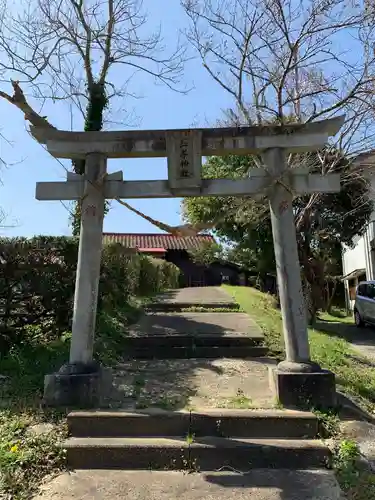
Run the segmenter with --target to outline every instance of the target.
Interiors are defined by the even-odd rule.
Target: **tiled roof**
[[[103,244],[120,243],[127,248],[155,249],[158,248],[180,250],[190,250],[198,248],[205,242],[215,242],[214,238],[210,235],[205,234],[189,237],[176,236],[169,234],[158,233],[148,234],[143,234],[113,233],[103,233]]]

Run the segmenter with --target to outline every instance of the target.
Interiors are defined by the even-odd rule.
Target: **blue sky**
[[[66,173],[64,167],[29,136],[23,114],[5,101],[0,100],[1,132],[12,144],[8,145],[0,141],[1,154],[8,160],[9,165],[0,172],[1,183],[0,190],[0,205],[7,215],[5,224],[10,227],[0,228],[0,236],[31,236],[36,234],[55,235],[70,235],[68,209],[59,202],[35,200],[35,186],[38,181],[64,180]],[[177,128],[213,125],[222,115],[222,110],[232,105],[229,98],[210,78],[197,58],[186,65],[184,80],[188,86],[195,86],[187,95],[179,94],[154,83],[152,79],[144,76],[134,84],[140,88],[145,97],[123,104],[132,106],[140,119],[137,128],[150,129]],[[177,0],[165,0],[168,4],[168,9],[160,10],[160,2],[149,0],[144,2],[150,13],[150,27],[156,26],[161,22],[166,44],[173,44],[177,38],[178,30],[186,25],[185,16]],[[167,171],[165,159],[154,159],[140,160],[124,159],[122,160],[109,160],[108,171],[123,170],[125,180],[166,178]],[[157,232],[156,228],[114,201],[110,211],[104,222],[104,232]],[[132,205],[153,217],[175,226],[180,220],[180,199],[172,200],[131,200]],[[66,103],[53,104],[49,103],[43,107],[43,112],[54,125],[61,129],[70,129],[70,106]],[[2,89],[11,93],[10,85],[2,84]],[[122,68],[116,70],[116,79],[121,78]],[[115,119],[122,119],[119,114]],[[34,102],[37,110],[39,104]]]

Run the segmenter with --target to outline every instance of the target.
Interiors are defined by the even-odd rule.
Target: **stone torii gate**
[[[31,127],[31,133],[55,158],[86,159],[84,176],[68,172],[66,182],[37,182],[36,195],[37,200],[82,200],[81,226],[74,305],[70,359],[56,374],[47,375],[45,381],[45,402],[53,405],[66,404],[95,405],[100,387],[102,370],[93,360],[93,349],[102,245],[104,206],[105,199],[138,198],[162,198],[196,196],[245,196],[267,191],[269,199],[286,353],[286,360],[280,363],[274,375],[280,402],[286,406],[300,406],[308,400],[311,406],[333,405],[335,389],[334,374],[323,370],[310,359],[305,308],[302,290],[294,217],[292,203],[294,195],[322,192],[336,192],[340,190],[340,176],[336,174],[325,175],[311,174],[303,168],[288,170],[286,154],[318,150],[326,145],[329,137],[336,135],[343,123],[344,116],[318,122],[280,126],[175,130],[92,132],[73,132]],[[251,169],[247,179],[202,179],[202,156],[223,156],[228,154],[239,155],[257,154],[262,157],[265,168]],[[107,174],[107,158],[150,158],[168,157],[168,180],[124,181],[122,172]]]

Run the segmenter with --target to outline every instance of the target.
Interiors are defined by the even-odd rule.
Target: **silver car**
[[[354,310],[354,316],[355,324],[359,327],[363,327],[366,323],[375,325],[375,281],[366,281],[360,283],[357,288],[356,292]]]

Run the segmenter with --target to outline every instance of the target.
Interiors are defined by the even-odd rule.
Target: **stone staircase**
[[[238,304],[220,289],[207,287],[180,290],[177,294],[172,292],[162,295],[159,299],[148,306],[146,314],[137,325],[132,326],[126,348],[125,359],[163,359],[218,358],[223,357],[232,358],[249,358],[266,355],[267,350],[263,344],[264,337],[258,326],[247,314],[240,312]],[[195,312],[201,308],[206,312]]]
[[[148,312],[137,326],[133,327],[132,334],[127,341],[125,359],[174,359],[207,358],[213,359],[222,357],[233,358],[249,358],[267,355],[267,350],[263,343],[263,336],[259,329],[246,314],[237,312],[206,312],[202,313],[188,312]]]
[[[68,415],[70,436],[65,445],[68,463],[74,469],[175,470],[191,470],[214,471],[226,467],[244,471],[257,468],[280,468],[299,469],[324,467],[330,456],[329,451],[318,438],[318,419],[311,413],[271,408],[265,409],[248,408],[244,409],[208,407],[199,403],[197,409],[180,409],[174,411],[158,408],[125,407],[117,410],[74,411]],[[124,363],[140,359],[140,373],[165,362],[167,374],[180,360],[187,363],[225,358],[235,365],[254,362],[257,367],[253,377],[242,381],[252,395],[252,385],[256,384],[260,368],[266,373],[261,356],[266,354],[261,330],[247,315],[239,311],[234,301],[222,289],[186,289],[165,295],[151,305],[139,323],[131,328]],[[217,370],[218,383],[214,382],[207,391],[219,392],[228,385],[218,366],[210,365],[209,370]],[[272,390],[262,385],[258,392],[265,392],[273,407]],[[156,382],[160,391],[164,391],[163,376]],[[202,308],[205,312],[194,312],[195,308]]]
[[[293,411],[269,410],[210,410],[199,412],[170,412],[156,409],[131,413],[119,411],[73,412],[68,417],[69,430],[73,436],[65,444],[68,462],[71,467],[78,469],[122,469],[129,470],[150,469],[154,470],[167,469],[207,471],[214,470],[227,466],[244,471],[254,468],[287,468],[291,469],[320,468],[324,466],[329,458],[329,450],[316,438],[318,430],[318,422],[313,414]]]

